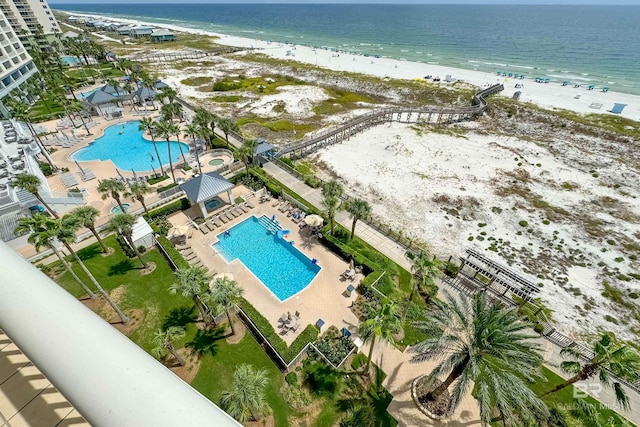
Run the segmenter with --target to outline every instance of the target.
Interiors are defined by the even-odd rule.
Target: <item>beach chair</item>
[[[230,221],[232,221],[235,217],[229,214],[230,213],[226,213],[221,215],[223,216],[221,217],[225,217]]]
[[[284,202],[280,199],[276,199],[272,204],[272,207],[277,207],[283,203]]]
[[[238,216],[234,209],[231,209],[225,212],[225,213],[229,219],[233,219],[237,217]]]
[[[221,213],[219,216],[218,214],[218,219],[224,224],[228,223],[229,221],[229,220],[225,215],[224,217]]]
[[[248,213],[250,210],[248,206],[245,205],[247,204],[242,204],[244,205],[240,205],[239,210],[240,208],[243,212],[244,213]]]
[[[254,207],[254,205],[248,201],[245,202],[246,206],[250,209],[253,209]]]
[[[240,216],[245,214],[245,211],[239,206],[234,209],[234,213],[236,214],[236,217],[240,217]]]
[[[221,222],[216,219],[212,219],[210,220],[213,225],[217,228],[219,228],[222,224]]]
[[[283,213],[288,210],[291,205],[287,202],[288,203],[284,203],[280,208],[279,206],[278,210]]]
[[[190,262],[191,261],[198,257],[197,256],[195,253],[192,253],[184,257],[186,261]]]
[[[78,185],[78,183],[74,176],[72,172],[66,172],[61,175],[61,179],[64,186],[67,188]]]
[[[217,227],[212,224],[211,222],[207,222],[205,225],[208,229],[209,231],[214,232]]]
[[[199,227],[200,231],[205,235],[209,233],[209,232],[208,228],[203,225],[205,224],[201,224]]]

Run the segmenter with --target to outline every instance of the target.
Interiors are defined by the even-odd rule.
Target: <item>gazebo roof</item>
[[[112,95],[101,90],[97,90],[84,99],[91,104],[95,105],[107,103],[111,103],[115,101],[114,97]]]
[[[207,201],[212,199],[221,193],[232,189],[234,185],[218,173],[214,172],[209,172],[197,176],[186,182],[179,185],[180,189],[184,191],[190,199],[198,203]]]
[[[148,235],[154,233],[151,227],[143,217],[138,216],[132,230],[132,239],[134,242]]]
[[[155,81],[155,88],[159,90],[165,87],[169,87],[169,85],[159,79]]]
[[[259,143],[258,144],[253,152],[257,155],[259,155],[272,150],[276,148],[265,140],[259,138],[255,140]]]
[[[107,84],[100,88],[100,90],[109,94],[116,94],[120,92],[113,86],[109,84]]]
[[[148,88],[143,86],[136,90],[134,94],[140,98],[144,98],[155,97],[157,94],[157,92]]]

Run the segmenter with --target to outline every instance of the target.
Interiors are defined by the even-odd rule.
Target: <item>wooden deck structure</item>
[[[133,62],[167,62],[181,60],[188,60],[199,59],[211,56],[217,56],[223,54],[232,53],[245,50],[249,50],[251,48],[244,48],[229,46],[231,47],[222,47],[218,49],[206,51],[197,50],[181,52],[158,52],[160,53],[150,55],[134,56],[126,57]]]
[[[408,108],[398,107],[376,110],[350,120],[343,124],[306,140],[284,146],[275,156],[280,157],[299,158],[314,152],[321,148],[348,140],[352,136],[378,125],[389,122],[410,123],[428,123],[441,124],[473,119],[483,113],[487,107],[486,97],[504,90],[503,84],[497,84],[476,93],[472,99],[472,105],[468,107],[451,108],[430,106],[415,108]]]

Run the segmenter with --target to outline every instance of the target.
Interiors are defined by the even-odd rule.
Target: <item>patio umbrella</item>
[[[305,222],[310,226],[315,227],[319,227],[323,225],[324,221],[322,217],[318,215],[314,214],[310,215],[307,215],[304,219]]]
[[[168,238],[170,238],[184,235],[188,232],[189,228],[187,225],[183,225],[179,226],[176,226],[169,229],[168,234]]]

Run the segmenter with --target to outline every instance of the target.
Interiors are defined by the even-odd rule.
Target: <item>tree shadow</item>
[[[116,264],[110,266],[108,276],[123,275],[128,272],[135,268],[132,261],[128,259],[120,261]]]
[[[196,322],[198,318],[197,314],[195,312],[195,306],[191,306],[189,307],[183,307],[172,309],[165,319],[162,326],[162,330],[166,330],[170,327],[176,326],[179,327],[185,327],[187,324]]]
[[[102,253],[101,250],[100,246],[98,244],[94,244],[82,249],[78,251],[77,252],[79,258],[83,261],[85,261],[93,258],[97,256]]]
[[[208,353],[213,356],[217,355],[218,347],[217,341],[225,338],[225,328],[223,327],[209,330],[201,330],[199,329],[193,339],[184,346],[190,348],[201,357]]]

